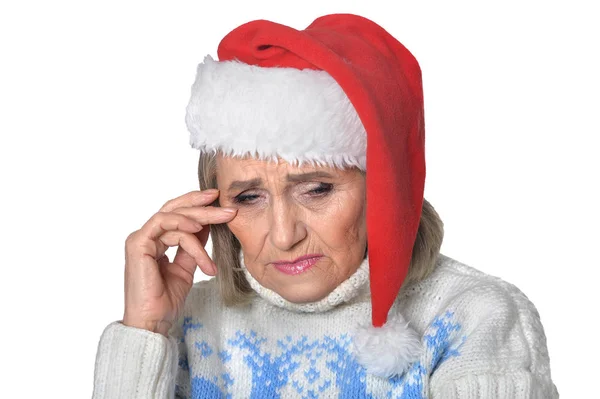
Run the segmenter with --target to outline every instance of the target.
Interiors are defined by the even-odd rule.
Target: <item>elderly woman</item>
[[[534,305],[515,286],[440,254],[444,226],[432,206],[423,198],[425,174],[423,102],[420,67],[410,52],[384,29],[366,18],[348,14],[322,15],[302,31],[262,19],[244,24],[227,34],[218,47],[219,62],[207,56],[198,68],[186,119],[193,147],[200,150],[199,173],[200,190],[171,200],[126,240],[125,311],[123,319],[107,326],[100,340],[95,367],[94,398],[558,398],[551,376],[544,332]],[[193,276],[197,266],[213,279],[193,284]],[[210,230],[213,246],[212,261],[204,250]],[[169,246],[179,246],[172,263],[164,253]]]

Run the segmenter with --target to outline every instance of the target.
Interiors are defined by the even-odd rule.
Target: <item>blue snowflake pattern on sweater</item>
[[[382,380],[378,377],[368,376],[365,369],[357,362],[350,350],[351,337],[346,334],[335,337],[324,336],[319,339],[313,339],[303,336],[294,339],[290,335],[277,341],[277,350],[272,352],[266,351],[267,338],[259,336],[255,331],[236,331],[235,336],[226,341],[227,348],[213,348],[205,341],[195,342],[195,348],[201,358],[217,356],[223,364],[232,361],[232,357],[241,356],[245,365],[250,369],[252,385],[249,398],[280,398],[284,388],[299,398],[309,398],[330,397],[335,392],[335,397],[344,398],[384,398],[413,399],[425,397],[424,382],[441,363],[452,357],[460,356],[459,350],[467,337],[460,335],[462,326],[454,320],[454,314],[449,311],[437,317],[425,331],[422,341],[425,349],[420,361],[414,363],[404,375],[385,380],[385,392],[370,393],[368,378]],[[193,377],[191,383],[191,398],[231,398],[230,392],[235,389],[235,379],[226,372],[219,375]],[[189,321],[188,326],[194,325]]]

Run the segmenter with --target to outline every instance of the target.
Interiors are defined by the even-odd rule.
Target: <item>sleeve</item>
[[[466,333],[462,338],[462,344],[456,355],[448,357],[432,374],[430,382],[430,398],[435,399],[500,399],[504,398],[525,399],[558,399],[559,394],[551,379],[549,359],[545,333],[537,310],[527,297],[516,287],[506,282],[492,285],[476,287],[469,294],[457,296],[457,307],[464,316]]]
[[[176,397],[176,383],[185,385],[187,374],[178,372],[180,360],[180,347],[185,351],[179,320],[170,330],[168,336],[133,327],[123,325],[121,321],[115,321],[107,326],[101,336],[98,346],[95,364],[93,399],[116,399],[121,398],[142,399],[172,399]]]

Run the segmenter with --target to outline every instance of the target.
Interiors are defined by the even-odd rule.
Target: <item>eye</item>
[[[233,202],[239,204],[247,204],[251,203],[260,197],[258,196],[260,195],[253,194],[249,194],[241,193],[233,198]]]
[[[333,184],[329,183],[320,183],[319,186],[313,189],[308,192],[309,194],[317,196],[324,195],[328,193],[332,190],[333,186]]]

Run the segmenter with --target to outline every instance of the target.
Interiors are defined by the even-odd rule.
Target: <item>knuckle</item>
[[[137,239],[138,233],[139,230],[137,230],[131,233],[127,236],[125,241],[126,245],[127,245],[133,242]]]
[[[178,232],[177,233],[177,239],[179,243],[179,245],[183,246],[189,249],[191,249],[195,246],[194,239],[196,238],[193,234],[185,232],[180,231]]]
[[[156,213],[153,216],[154,219],[162,220],[163,219],[167,216],[168,212],[161,210]]]
[[[159,240],[164,244],[168,246],[180,245],[181,241],[180,233],[176,231],[167,231],[159,237]]]
[[[160,211],[162,211],[166,209],[170,209],[170,208],[172,205],[174,200],[172,198],[164,203],[160,209]]]
[[[169,214],[168,212],[163,211],[159,211],[152,216],[149,221],[149,225],[156,225],[156,224],[160,225],[168,218]]]

